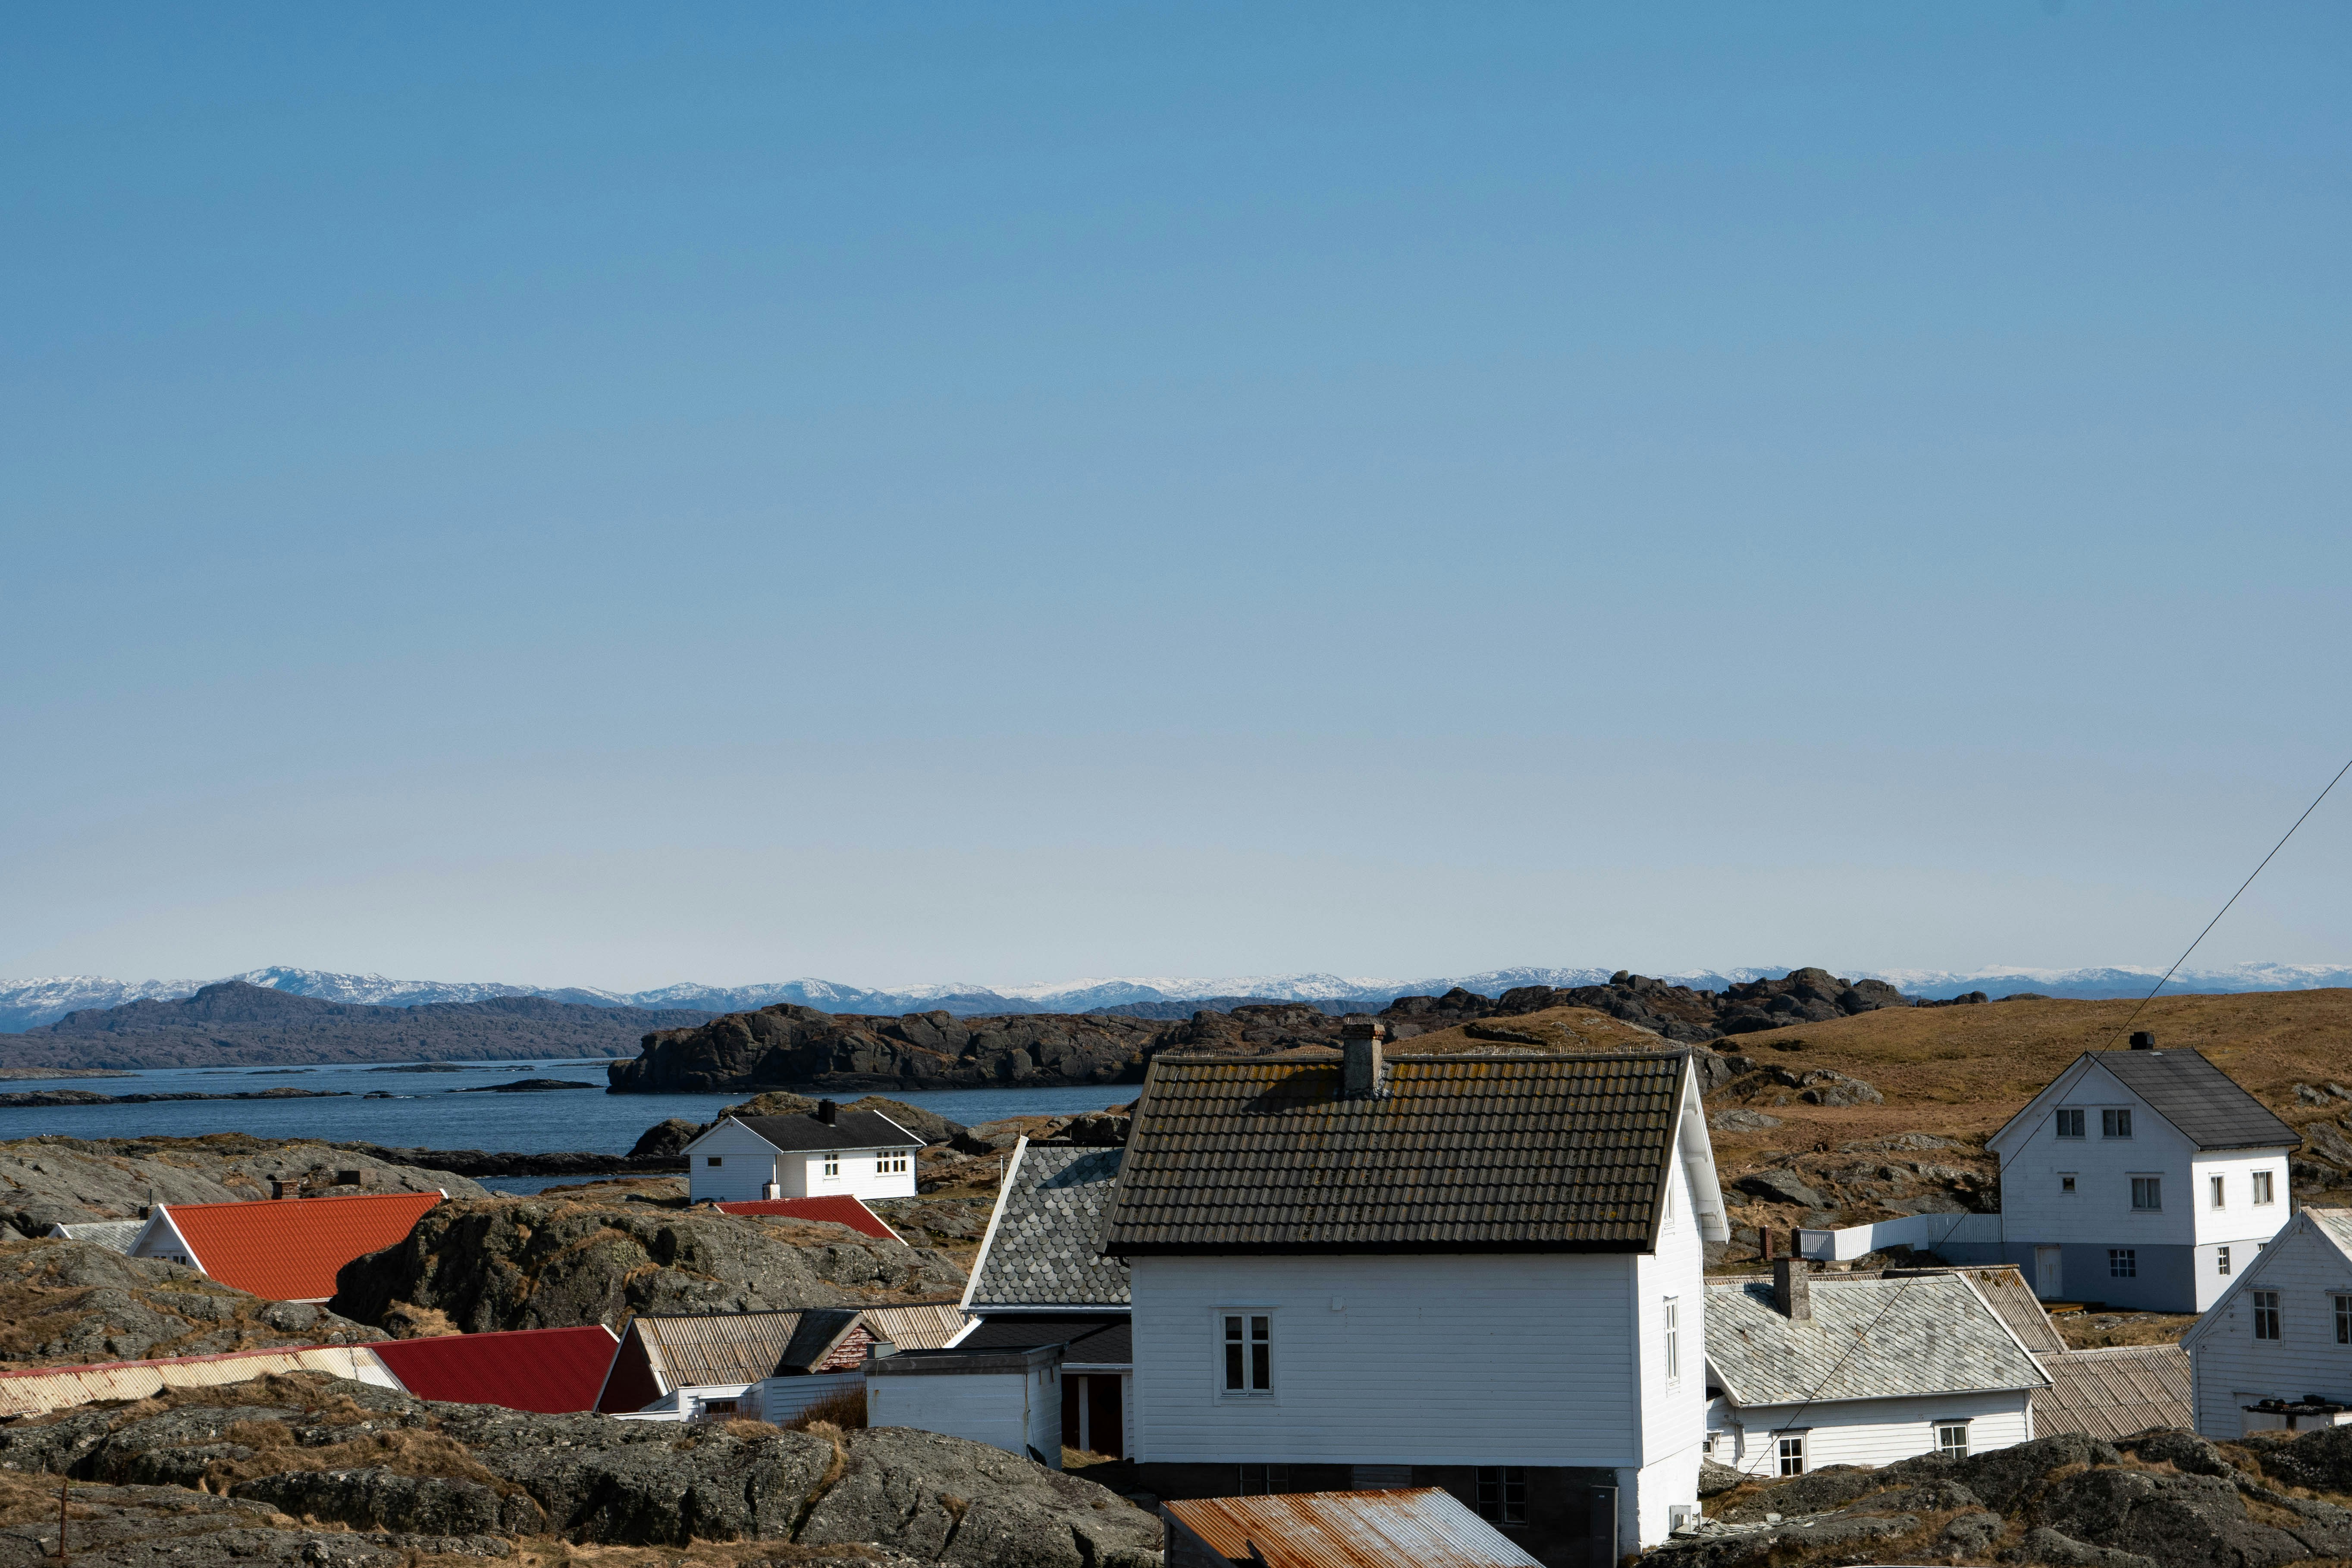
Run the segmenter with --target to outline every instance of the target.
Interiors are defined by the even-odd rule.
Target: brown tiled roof
[[[1382,1097],[1343,1100],[1338,1062],[1159,1058],[1150,1068],[1104,1236],[1104,1251],[1116,1256],[1248,1251],[1642,1251],[1651,1247],[1687,1066],[1685,1052],[1635,1056],[1391,1057]]]

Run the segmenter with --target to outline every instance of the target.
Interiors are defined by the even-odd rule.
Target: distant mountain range
[[[1303,1001],[1339,1010],[1379,1009],[1402,994],[1441,994],[1456,985],[1491,996],[1520,985],[1572,986],[1606,984],[1613,971],[1601,967],[1525,967],[1408,980],[1303,973],[1213,977],[1114,977],[1028,985],[938,984],[868,989],[817,979],[731,987],[682,984],[629,993],[578,987],[410,981],[285,967],[261,969],[222,978],[326,1002],[401,1007],[532,997],[599,1008],[723,1013],[791,1001],[831,1012],[892,1015],[938,1009],[960,1016],[1022,1012],[1081,1012],[1118,1007],[1159,1010],[1189,1002]],[[1995,997],[2021,991],[2083,999],[2142,994],[2156,982],[2159,969],[2129,966],[2065,970],[2032,969],[1842,971],[1847,979],[1882,978],[1914,996],[1942,998],[1980,990]],[[0,982],[0,1031],[19,1031],[45,1026],[79,1010],[188,997],[210,982],[192,980],[123,982],[88,975]],[[2352,986],[2352,966],[2249,963],[2177,974],[2169,991],[2235,992]],[[1699,989],[1720,990],[1734,983],[1781,977],[1787,965],[1670,973],[1656,977]]]

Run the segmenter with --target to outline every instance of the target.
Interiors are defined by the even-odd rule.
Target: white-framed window
[[[723,1162],[723,1156],[706,1156],[707,1168],[719,1168]]]
[[[1777,1451],[1779,1473],[1782,1478],[1805,1474],[1805,1436],[1801,1434],[1783,1435],[1778,1441]]]
[[[2257,1206],[2273,1203],[2273,1173],[2267,1171],[2259,1171],[2252,1173],[2252,1201]]]
[[[908,1156],[902,1152],[887,1152],[877,1155],[876,1174],[882,1175],[905,1173],[908,1168]]]
[[[2084,1111],[2079,1109],[2061,1109],[2055,1114],[2055,1137],[2079,1139],[2084,1137]]]
[[[1675,1173],[1670,1170],[1669,1178],[1664,1188],[1662,1213],[1662,1228],[1671,1229],[1674,1226],[1675,1217]]]
[[[2331,1298],[2333,1308],[2336,1334],[2336,1342],[2339,1344],[2352,1344],[2352,1295],[2336,1294]]]
[[[2217,1274],[2221,1276],[2229,1276],[2231,1272],[2231,1249],[2228,1246],[2218,1247],[2216,1253]]]
[[[2252,1293],[2253,1337],[2258,1340],[2276,1341],[2280,1339],[2280,1293],[2276,1291],[2258,1291]]]
[[[823,1158],[823,1174],[829,1178],[838,1177],[840,1171],[840,1158],[838,1153],[828,1153]]]
[[[2103,1110],[2101,1113],[2102,1137],[2111,1139],[2127,1139],[2132,1137],[2131,1121],[2131,1111],[2128,1108]]]
[[[2108,1248],[2107,1253],[2110,1278],[2120,1279],[2136,1278],[2136,1248]]]
[[[1219,1313],[1221,1385],[1225,1397],[1265,1397],[1273,1394],[1271,1314],[1266,1312],[1232,1311]]]
[[[1969,1454],[1969,1423],[1963,1420],[1936,1422],[1933,1426],[1937,1454],[1951,1458],[1966,1458]]]
[[[1663,1316],[1665,1379],[1669,1387],[1677,1386],[1680,1379],[1679,1323],[1679,1303],[1677,1298],[1666,1298],[1664,1302]]]
[[[2210,1206],[2217,1211],[2226,1207],[2225,1188],[2225,1178],[2221,1175],[2216,1174],[2210,1178]]]
[[[2132,1208],[2137,1212],[2161,1211],[2161,1178],[2157,1176],[2135,1176],[2130,1178]]]
[[[2071,1173],[2062,1173],[2059,1178],[2061,1194],[2070,1195],[2077,1192],[2077,1174]]]

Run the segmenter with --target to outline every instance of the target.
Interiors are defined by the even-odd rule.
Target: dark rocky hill
[[[399,1007],[330,1002],[230,980],[171,1001],[141,1000],[115,1007],[78,1011],[40,1028],[0,1037],[0,1067],[187,1067],[425,1059],[530,1059],[554,1057],[625,1056],[648,1031],[702,1024],[710,1015],[697,1011],[590,1006],[529,995]]]

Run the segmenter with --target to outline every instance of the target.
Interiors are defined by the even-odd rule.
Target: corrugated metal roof
[[[1967,1267],[1955,1270],[1966,1275],[2030,1352],[2039,1354],[2063,1352],[2068,1347],[2015,1264],[1984,1267]]]
[[[1540,1563],[1441,1488],[1295,1494],[1167,1501],[1161,1506],[1180,1523],[1228,1560],[1246,1561],[1253,1546],[1271,1568],[1540,1568]]]
[[[74,1241],[100,1246],[118,1252],[128,1253],[148,1223],[139,1218],[92,1222],[52,1225],[49,1234]]]
[[[101,1400],[133,1400],[152,1396],[166,1388],[215,1386],[248,1381],[276,1373],[318,1372],[385,1387],[398,1385],[373,1346],[316,1346],[0,1373],[0,1417],[39,1414]]]
[[[803,1152],[922,1146],[924,1141],[879,1112],[842,1110],[833,1123],[821,1122],[814,1115],[737,1117],[733,1119],[782,1152]]]
[[[812,1365],[857,1326],[906,1350],[943,1346],[967,1321],[952,1303],[928,1303],[899,1307],[641,1316],[632,1321],[623,1344],[633,1335],[642,1342],[666,1388],[751,1383],[808,1369],[793,1361],[795,1354],[813,1355]]]
[[[896,1232],[856,1196],[844,1194],[811,1197],[722,1202],[714,1205],[723,1213],[741,1216],[777,1216],[808,1221],[843,1225],[877,1239],[902,1241]]]
[[[2076,1431],[2111,1440],[2157,1427],[2191,1428],[2191,1365],[2189,1354],[2178,1343],[2066,1352],[2037,1357],[2053,1386],[2033,1395],[2034,1429],[2039,1436]]]
[[[971,1320],[954,1302],[936,1302],[866,1309],[864,1315],[865,1325],[875,1337],[906,1349],[939,1348],[946,1345]]]
[[[444,1200],[436,1191],[195,1205],[168,1205],[169,1219],[192,1248],[198,1267],[208,1278],[271,1300],[324,1300],[335,1295],[338,1269],[357,1258],[399,1244],[425,1212]]]
[[[2090,1053],[2094,1059],[2200,1149],[2300,1146],[2299,1134],[2195,1049],[2127,1050]]]
[[[384,1342],[373,1350],[409,1392],[422,1398],[467,1404],[484,1404],[547,1414],[569,1414],[593,1410],[619,1341],[602,1324],[578,1327],[448,1335]]]
[[[1002,1202],[973,1271],[966,1303],[976,1310],[989,1306],[1129,1306],[1130,1273],[1125,1262],[1097,1251],[1105,1213],[1113,1198],[1124,1150],[1026,1144],[1007,1177]]]
[[[2000,1318],[1960,1274],[1889,1278],[1811,1277],[1810,1320],[1792,1321],[1776,1308],[1770,1281],[1710,1281],[1706,1300],[1706,1355],[1718,1383],[1743,1406],[2042,1387],[2049,1380],[2007,1331]]]
[[[1392,1057],[1381,1098],[1339,1099],[1340,1066],[1328,1060],[1158,1058],[1150,1066],[1105,1231],[1104,1250],[1118,1255],[1245,1251],[1639,1251],[1649,1246],[1676,1124],[1686,1053],[1599,1057]]]

